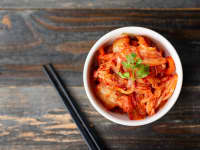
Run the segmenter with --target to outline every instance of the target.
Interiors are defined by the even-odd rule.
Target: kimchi
[[[165,56],[163,50],[158,48],[149,38],[142,36],[136,36],[122,35],[117,39],[110,45],[106,45],[99,48],[96,60],[96,65],[94,70],[92,73],[92,78],[95,84],[95,92],[98,98],[108,110],[113,111],[124,113],[128,115],[130,120],[138,120],[143,119],[146,117],[154,115],[164,105],[174,92],[177,82],[178,77],[175,72],[176,68],[172,57],[170,56]]]

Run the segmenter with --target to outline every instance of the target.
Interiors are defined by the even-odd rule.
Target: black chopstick
[[[55,88],[57,92],[60,96],[68,110],[77,126],[79,129],[81,134],[88,146],[90,150],[103,150],[103,145],[100,144],[97,138],[91,129],[92,128],[89,128],[85,121],[81,116],[79,110],[78,112],[77,106],[71,98],[66,90],[64,85],[61,79],[54,69],[53,65],[49,64],[47,65],[43,65],[43,69],[47,76],[50,81]]]

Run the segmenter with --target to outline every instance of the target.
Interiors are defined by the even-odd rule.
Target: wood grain
[[[41,64],[53,63],[59,72],[69,88],[70,93],[75,99],[81,110],[88,120],[91,127],[95,129],[109,149],[122,150],[169,150],[200,149],[200,110],[200,103],[199,99],[200,95],[200,69],[199,71],[200,55],[200,10],[198,9],[145,9],[141,10],[135,9],[81,9],[77,10],[71,9],[67,10],[53,9],[16,9],[14,10],[0,10],[0,99],[0,150],[10,149],[11,150],[33,150],[37,149],[42,150],[63,150],[67,149],[72,150],[86,150],[87,148],[70,116],[55,91],[49,84],[41,69]],[[113,29],[124,26],[143,26],[155,30],[159,32],[169,39],[177,50],[182,61],[184,72],[184,80],[183,89],[179,98],[176,104],[166,116],[152,124],[140,127],[127,127],[118,125],[111,122],[104,118],[95,111],[87,99],[83,86],[82,79],[82,72],[84,62],[89,50],[98,38]]]
[[[160,0],[133,0],[135,1],[127,0],[122,0],[124,1],[116,0],[108,0],[110,1],[102,0],[83,0],[85,1],[79,0],[58,0],[60,1],[52,0],[16,0],[18,1],[12,0],[2,0],[4,1],[0,1],[0,4],[1,8],[69,8],[97,8],[198,8],[200,5],[198,1],[199,0],[187,0],[189,1],[181,0],[176,1],[172,0],[168,0],[166,1]]]
[[[52,87],[48,85],[46,86],[31,86],[33,87],[25,86],[16,87],[7,86],[0,90],[1,101],[0,106],[0,144],[3,148],[7,147],[10,149],[26,149],[28,146],[31,149],[44,149],[48,147],[50,150],[59,149],[66,149],[75,150],[80,148],[85,150],[87,148],[70,116],[66,110],[62,102]],[[145,149],[152,149],[156,150],[165,149],[182,149],[186,148],[191,149],[200,149],[199,139],[200,131],[200,113],[199,109],[200,103],[198,99],[200,95],[200,87],[184,87],[180,97],[174,107],[166,116],[152,124],[140,127],[127,127],[114,124],[98,114],[89,103],[83,87],[72,87],[68,89],[79,105],[83,113],[87,118],[92,128],[95,128],[99,135],[104,141],[109,149],[134,149],[138,150]],[[53,145],[50,147],[47,145]]]
[[[200,63],[199,55],[200,41],[200,10],[168,10],[164,11],[160,10],[153,10],[115,9],[111,10],[105,9],[90,10],[86,9],[80,10],[50,10],[20,10],[16,11],[0,10],[0,17],[1,22],[0,27],[0,52],[0,85],[37,85],[46,84],[47,82],[41,70],[41,65],[52,62],[61,73],[65,81],[71,86],[82,86],[82,72],[85,59],[89,50],[98,38],[99,38],[110,30],[125,26],[143,26],[155,30],[159,32],[169,39],[177,50],[182,61],[184,72],[184,85],[199,85],[200,78],[199,75],[200,72],[198,64]]]

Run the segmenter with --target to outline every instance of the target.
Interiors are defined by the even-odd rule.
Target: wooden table
[[[168,0],[169,4],[159,0],[144,0],[142,4],[140,0],[133,3],[129,0],[124,1],[122,5],[119,0],[105,1],[104,3],[99,1],[67,1],[63,0],[58,2],[47,0],[29,0],[19,0],[19,2],[12,0],[0,1],[0,102],[0,150],[78,150],[86,150],[87,148],[76,127],[60,99],[54,89],[49,83],[41,70],[41,64],[53,63],[65,81],[68,88],[91,125],[109,149],[122,150],[167,150],[200,149],[200,67],[200,10],[198,7],[200,4],[193,0],[185,2],[182,0],[178,1]],[[83,65],[88,52],[91,47],[97,39],[109,31],[124,26],[141,26],[153,29],[164,35],[168,39],[172,42],[181,58],[184,71],[184,81],[181,94],[177,102],[173,108],[168,114],[158,121],[149,125],[138,127],[128,127],[115,124],[107,120],[95,111],[89,102],[84,90],[82,80],[82,75]],[[163,7],[163,9],[156,8]]]

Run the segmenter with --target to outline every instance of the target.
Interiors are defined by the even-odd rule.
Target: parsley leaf
[[[136,55],[135,53],[132,53],[126,56],[127,62],[128,63],[135,63],[135,59]]]
[[[125,73],[118,72],[118,74],[121,78],[128,79],[130,76],[129,72],[125,72]]]
[[[137,58],[136,61],[136,65],[141,64],[142,63],[142,59],[141,58]]]
[[[129,78],[130,76],[129,72],[125,72],[123,75],[124,77]]]
[[[132,58],[135,58],[136,56],[136,54],[135,53],[131,53]]]
[[[131,64],[130,64],[126,62],[122,62],[123,67],[127,69],[131,68]]]
[[[143,78],[149,75],[149,66],[146,66],[142,64],[140,64],[136,73],[138,78]]]
[[[126,55],[126,61],[123,61],[122,64],[124,68],[129,69],[133,69],[128,71],[132,71],[132,75],[131,77],[134,81],[135,80],[137,76],[137,78],[143,78],[149,75],[149,66],[142,64],[142,60],[141,58],[137,58],[136,54],[134,53],[130,53],[132,54]],[[130,78],[130,74],[129,72],[125,72],[125,73],[118,72],[118,75],[122,78],[126,79]],[[135,76],[135,71],[136,73],[136,77]]]
[[[127,63],[134,63],[135,62],[133,57],[131,55],[127,55],[126,57],[127,61]]]

